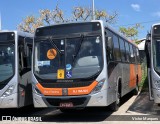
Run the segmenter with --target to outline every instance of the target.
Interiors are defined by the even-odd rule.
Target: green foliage
[[[142,79],[140,83],[139,84],[139,88],[141,91],[142,92],[146,91],[147,89],[148,91],[148,83],[147,70],[147,66],[145,61],[141,64],[142,70]]]
[[[58,23],[76,22],[77,21],[90,21],[92,17],[92,10],[90,8],[78,6],[79,7],[74,7],[72,11],[71,16],[67,18],[66,16],[65,18],[65,12],[61,9],[59,8],[58,3],[54,10],[44,9],[39,11],[39,15],[38,17],[32,16],[34,15],[28,16],[24,19],[22,21],[18,26],[18,30],[20,30],[26,32],[34,33],[35,29],[41,26],[45,26]],[[104,20],[109,23],[115,23],[117,17],[119,15],[115,12],[111,14],[108,14],[106,11],[102,10],[96,10],[95,13],[95,18],[99,20],[99,19]]]
[[[134,25],[136,26],[126,27],[128,28],[124,27],[120,27],[119,30],[122,34],[134,41],[136,42],[138,39],[137,39],[139,31],[139,29],[142,29],[144,27],[139,24]]]

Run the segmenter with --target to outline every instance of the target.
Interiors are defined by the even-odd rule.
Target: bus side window
[[[136,63],[136,53],[135,48],[136,47],[132,46],[133,50],[133,62]]]
[[[126,62],[129,62],[130,58],[129,60],[130,53],[129,49],[129,45],[126,41],[125,43],[125,47],[126,53]]]
[[[123,63],[126,59],[125,46],[125,42],[120,38],[119,40],[120,44],[121,56]]]
[[[32,55],[32,51],[33,39],[28,37],[26,38],[25,39],[25,47],[26,47],[25,51],[26,49],[25,54],[26,64],[26,68],[31,69],[31,65]]]
[[[112,39],[113,33],[106,29],[106,34],[105,38],[106,42],[105,40],[106,44],[106,52],[107,60],[109,61],[113,61],[114,60],[113,55],[113,37]]]
[[[108,37],[106,38],[107,42],[106,41],[107,44],[106,49],[107,53],[107,57],[109,61],[112,61],[113,59],[113,48],[112,37]]]
[[[135,55],[134,51],[133,46],[134,45],[130,44],[130,59],[132,63],[135,63]]]
[[[119,41],[117,36],[115,35],[113,35],[113,39],[114,49],[114,57],[115,61],[121,61],[121,57],[119,45]]]
[[[133,46],[134,58],[134,63],[138,64],[136,63],[138,63],[136,54],[137,54],[135,46]]]
[[[133,51],[132,46],[133,45],[129,44],[130,48],[130,60],[132,64],[133,62]]]
[[[136,56],[137,64],[140,64],[141,63],[140,60],[139,50],[136,48]]]
[[[31,63],[32,49],[32,44],[33,40],[28,38],[25,38],[21,36],[19,36],[18,41],[18,45],[19,59],[19,71],[21,72],[25,70],[25,69],[29,70],[27,69],[31,69]]]
[[[24,57],[24,37],[20,36],[18,38],[18,46],[19,60],[19,71],[21,72],[23,70],[24,66],[24,62],[23,57],[24,59],[23,55]]]

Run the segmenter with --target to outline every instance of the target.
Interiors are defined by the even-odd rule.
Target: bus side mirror
[[[113,39],[112,37],[106,37],[106,47],[107,57],[108,61],[113,59],[112,49],[112,45]]]
[[[27,47],[26,38],[24,38],[24,44],[23,42],[24,46],[24,57],[27,57]]]
[[[151,34],[149,32],[146,37],[146,42],[151,42]]]
[[[107,40],[106,44],[107,42],[106,46],[107,52],[111,47],[112,49],[112,37],[106,37],[106,42]]]
[[[25,38],[24,41],[24,56],[27,57],[29,56],[29,47],[27,47],[31,44],[27,41],[29,41],[29,38]]]

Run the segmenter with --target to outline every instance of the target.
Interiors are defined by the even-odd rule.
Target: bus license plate
[[[73,107],[73,103],[69,102],[70,103],[60,103],[60,107],[67,108]]]

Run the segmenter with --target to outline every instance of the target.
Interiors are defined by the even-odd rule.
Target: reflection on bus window
[[[57,70],[63,68],[61,69],[65,69],[66,65],[69,64],[72,66],[72,78],[82,78],[89,77],[95,74],[102,69],[102,45],[101,38],[99,37],[93,36],[95,37],[88,37],[80,38],[82,37],[76,38],[71,38],[64,40],[65,44],[65,45],[62,44],[61,40],[53,40],[54,42],[54,46],[49,40],[43,41],[37,41],[35,51],[35,70],[36,74],[40,76],[40,74],[42,78],[57,79]],[[57,54],[55,58],[53,59],[48,59],[47,56],[47,52],[49,49],[53,49],[57,50]],[[58,51],[59,49],[60,53]]]
[[[6,44],[4,45],[0,44],[0,81],[3,81],[11,77],[14,73],[14,45],[12,44]]]

